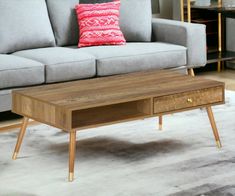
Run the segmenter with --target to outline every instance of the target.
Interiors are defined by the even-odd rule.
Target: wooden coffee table
[[[156,116],[161,116],[166,114],[206,107],[207,111],[217,145],[221,147],[219,136],[211,108],[212,105],[224,104],[224,83],[180,74],[172,71],[149,71],[99,78],[79,81],[33,87],[22,90],[13,91],[12,95],[13,99],[12,111],[24,117],[21,129],[18,138],[13,156],[15,160],[19,151],[29,118],[65,130],[70,134],[69,149],[69,181],[73,181],[74,177],[74,165],[76,145],[76,131],[83,129],[115,123]]]

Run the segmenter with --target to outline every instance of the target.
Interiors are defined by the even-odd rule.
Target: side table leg
[[[162,130],[162,122],[163,124],[162,120],[163,122],[163,117],[161,116],[159,116],[159,130]]]
[[[222,147],[218,131],[215,121],[213,113],[211,108],[210,106],[206,108],[207,110],[208,116],[211,124],[212,130],[213,128],[213,133],[216,141],[217,147],[220,148]]]
[[[70,134],[69,150],[69,174],[68,178],[69,182],[72,182],[74,179],[74,164],[75,160],[76,146],[76,130],[71,130],[69,134]]]
[[[18,135],[17,141],[14,152],[12,158],[14,160],[18,159],[17,158],[18,153],[20,149],[21,145],[26,129],[29,119],[30,118],[24,117],[23,120],[21,127],[21,129]]]

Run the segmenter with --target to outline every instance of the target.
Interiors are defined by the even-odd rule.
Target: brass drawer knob
[[[192,103],[194,101],[190,98],[188,98],[187,101],[188,103]]]

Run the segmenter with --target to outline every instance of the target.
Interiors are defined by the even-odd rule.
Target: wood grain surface
[[[13,91],[13,112],[62,129],[71,130],[76,128],[87,127],[93,125],[99,125],[133,118],[133,119],[145,117],[153,114],[153,104],[156,116],[159,111],[155,108],[159,108],[156,101],[160,98],[164,100],[167,96],[177,96],[182,97],[182,95],[189,98],[196,92],[195,99],[201,96],[203,91],[203,104],[199,101],[192,105],[193,108],[208,104],[211,105],[216,104],[220,104],[224,102],[224,83],[180,74],[176,72],[163,70],[148,71],[107,77],[48,85],[37,87],[32,87],[22,90]],[[89,119],[90,113],[95,113],[104,116],[109,111],[111,117],[106,115],[108,119],[99,117],[101,121],[99,122],[93,119]],[[171,104],[175,105],[179,103],[170,97],[168,97],[168,101],[164,101],[164,104]],[[166,113],[172,112],[172,106],[170,110],[162,111]],[[184,105],[181,104],[180,108],[174,109],[185,109]],[[80,121],[86,117],[87,123]],[[121,108],[115,105],[124,103]],[[186,104],[186,110],[191,108]],[[215,95],[217,99],[212,99]],[[147,114],[146,111],[152,111]]]

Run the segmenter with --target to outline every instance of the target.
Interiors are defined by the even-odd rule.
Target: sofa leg
[[[190,75],[194,77],[195,76],[193,68],[189,68],[191,69],[188,69],[188,75]]]
[[[162,130],[162,125],[163,117],[161,116],[159,116],[159,130]]]

